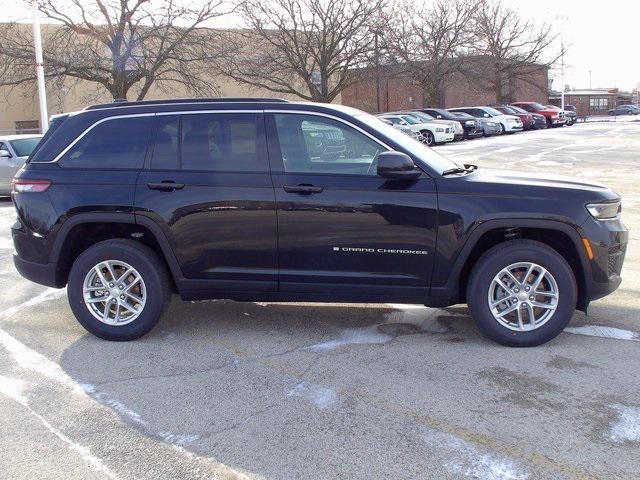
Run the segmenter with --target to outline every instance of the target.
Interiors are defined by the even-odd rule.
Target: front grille
[[[622,268],[626,251],[626,245],[616,245],[609,248],[608,250],[607,269],[607,273],[609,277],[619,276]]]
[[[446,128],[445,133],[451,133],[451,128]]]

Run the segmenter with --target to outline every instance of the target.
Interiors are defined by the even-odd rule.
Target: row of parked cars
[[[435,108],[427,108],[381,113],[376,116],[416,139],[430,146],[459,140],[513,133],[525,130],[531,130],[573,125],[578,120],[574,107],[567,105],[564,110],[552,105],[545,105],[535,102],[517,102],[509,105],[493,106],[459,107],[449,109]]]

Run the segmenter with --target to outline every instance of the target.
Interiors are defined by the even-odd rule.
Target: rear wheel
[[[577,286],[573,273],[566,261],[559,253],[542,243],[529,240],[513,240],[496,246],[487,251],[478,261],[473,270],[468,284],[467,299],[474,321],[486,336],[503,345],[525,347],[543,344],[557,336],[571,320],[577,302]]]
[[[151,330],[159,320],[170,298],[170,280],[162,262],[153,251],[144,245],[130,240],[115,239],[99,242],[82,253],[73,264],[68,280],[68,295],[70,306],[80,324],[91,333],[106,340],[123,341],[139,338]]]

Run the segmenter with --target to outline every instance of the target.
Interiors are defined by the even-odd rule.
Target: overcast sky
[[[640,85],[640,63],[637,52],[640,40],[640,0],[609,0],[602,2],[591,0],[503,0],[507,3],[519,9],[523,16],[530,17],[540,22],[546,21],[552,23],[556,31],[560,31],[562,22],[555,17],[562,16],[567,18],[564,22],[564,38],[568,51],[565,57],[565,83],[574,88],[588,88],[591,74],[591,87],[617,87],[628,90]],[[24,0],[0,0],[4,4],[8,3],[8,8],[3,7],[3,22],[25,17],[27,13]],[[559,68],[550,73],[554,80],[553,89],[561,89],[560,73]],[[194,4],[199,0],[192,0]]]

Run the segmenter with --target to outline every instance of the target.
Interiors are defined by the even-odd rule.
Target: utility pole
[[[384,35],[384,32],[380,29],[374,29],[370,31],[374,34],[374,54],[375,58],[376,80],[376,110],[378,113],[381,112],[380,92],[380,69],[379,46],[379,37]]]
[[[43,63],[42,44],[40,25],[38,17],[38,12],[36,0],[32,0],[33,20],[33,31],[35,52],[36,68],[39,103],[41,133],[44,134],[48,128],[48,118],[46,92],[45,80]]]
[[[589,70],[589,89],[592,89],[592,70]]]
[[[564,55],[565,51],[564,42],[564,21],[568,20],[568,16],[564,15],[556,15],[556,19],[560,20],[560,24],[561,32],[560,30],[561,44],[561,109],[564,110],[565,102],[565,68]]]

